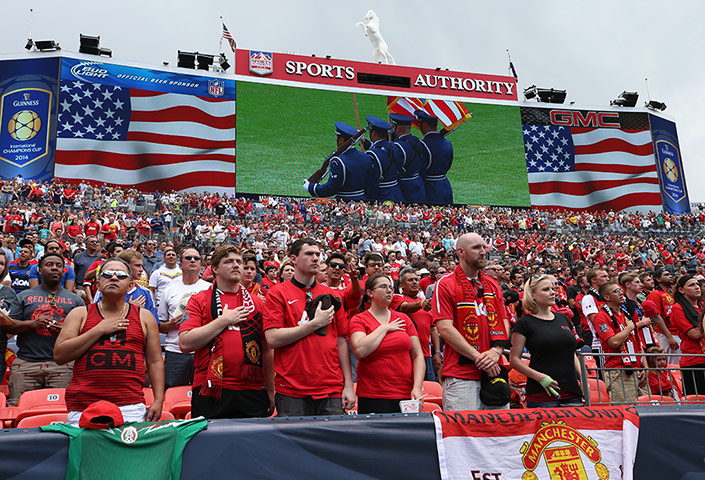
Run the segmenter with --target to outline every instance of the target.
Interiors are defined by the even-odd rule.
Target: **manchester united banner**
[[[638,436],[638,417],[633,407],[586,407],[565,409],[538,409],[495,411],[435,412],[434,418],[441,475],[442,480],[460,479],[479,480],[614,480],[618,479],[631,480]]]

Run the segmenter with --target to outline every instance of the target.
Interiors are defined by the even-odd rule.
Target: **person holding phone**
[[[555,278],[550,275],[537,275],[525,283],[522,307],[527,314],[519,318],[514,326],[511,338],[510,363],[513,368],[527,377],[526,394],[527,406],[531,408],[548,408],[582,406],[582,393],[578,380],[580,368],[575,349],[582,345],[582,338],[577,334],[571,321],[563,314],[551,310],[556,302]],[[532,356],[528,366],[520,359],[525,347]]]

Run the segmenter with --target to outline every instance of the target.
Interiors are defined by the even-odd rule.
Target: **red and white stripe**
[[[85,180],[96,183],[107,183],[124,186],[132,186],[142,191],[168,191],[175,190],[235,192],[235,104],[233,100],[207,98],[181,94],[153,92],[131,89],[131,116],[126,141],[97,140],[77,138],[58,138],[55,166],[55,177],[75,182]]]
[[[532,207],[554,209],[580,209],[595,210],[661,207],[662,202],[658,176],[650,131],[598,128],[573,128],[571,130],[575,151],[575,172],[528,173],[529,188]]]

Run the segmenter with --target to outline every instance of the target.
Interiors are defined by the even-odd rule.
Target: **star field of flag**
[[[540,173],[549,172],[554,173],[575,171],[575,150],[570,128],[561,126],[547,125],[523,125],[523,133],[528,173]]]
[[[59,138],[78,138],[109,141],[126,141],[130,119],[130,89],[122,87],[77,81],[66,81],[62,83],[60,93],[59,112],[57,129]]]

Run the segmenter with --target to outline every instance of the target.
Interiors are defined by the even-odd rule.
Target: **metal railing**
[[[705,354],[683,354],[639,353],[626,355],[622,353],[578,353],[585,405],[637,405],[660,404],[678,404],[705,405]],[[658,357],[702,357],[702,364],[690,367],[681,367],[672,363],[663,368],[647,366],[647,359]],[[624,357],[631,356],[633,366],[615,367],[605,367],[606,360],[611,357]],[[657,378],[657,391],[653,392],[649,382],[649,376]],[[671,389],[663,388],[670,383]]]

